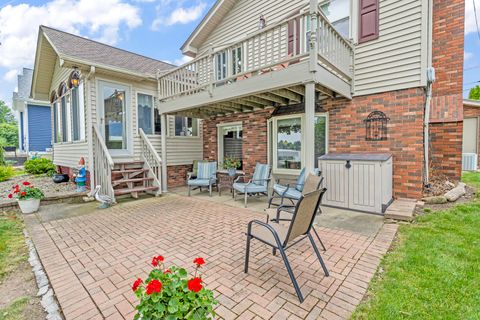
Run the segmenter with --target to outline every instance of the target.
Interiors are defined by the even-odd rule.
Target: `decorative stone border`
[[[49,320],[63,320],[59,305],[55,297],[48,278],[38,257],[37,252],[33,243],[28,234],[27,230],[25,228],[24,231],[25,241],[27,245],[29,253],[29,258],[28,260],[31,266],[36,279],[37,286],[39,289],[36,296],[41,297],[41,304],[47,314],[46,319]]]

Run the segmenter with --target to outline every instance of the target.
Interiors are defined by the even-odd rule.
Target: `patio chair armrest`
[[[249,177],[245,175],[241,175],[237,177],[234,181],[234,183],[239,182],[245,182],[247,177]],[[249,182],[251,181],[250,179]]]
[[[187,180],[191,180],[194,173],[192,172],[187,172]]]
[[[256,224],[261,226],[269,230],[272,234],[275,239],[275,240],[280,247],[282,244],[279,237],[277,232],[276,231],[272,226],[267,223],[263,222],[259,220],[253,220],[248,223],[247,234],[247,236],[251,237],[252,236],[252,232],[251,234],[253,224]]]

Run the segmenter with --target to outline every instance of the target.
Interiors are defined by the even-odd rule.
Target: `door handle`
[[[348,169],[350,169],[352,165],[351,166],[350,160],[347,160],[346,163],[345,167]]]

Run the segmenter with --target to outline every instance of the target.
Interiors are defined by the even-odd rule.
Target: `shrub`
[[[15,174],[14,168],[11,166],[0,166],[0,182],[6,181],[12,178]]]
[[[51,174],[55,173],[55,166],[51,160],[44,158],[34,158],[36,159],[31,159],[26,161],[24,165],[25,171],[30,174]]]
[[[12,199],[15,195],[17,199],[22,200],[34,199],[38,199],[40,200],[44,198],[44,194],[41,189],[38,188],[33,186],[30,182],[26,181],[25,181],[20,185],[16,185],[12,187],[12,192],[8,196],[9,199]]]
[[[197,258],[193,261],[196,266],[194,277],[189,277],[186,270],[175,266],[165,269],[163,264],[164,258],[159,256],[152,258],[152,265],[156,268],[150,272],[145,282],[139,278],[133,284],[132,289],[140,300],[140,302],[136,308],[138,312],[134,319],[214,319],[215,313],[212,307],[218,303],[214,298],[213,292],[205,288],[201,278],[198,274],[198,269],[205,263],[203,258]]]

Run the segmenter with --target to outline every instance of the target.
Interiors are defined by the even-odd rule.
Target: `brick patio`
[[[375,236],[367,236],[344,230],[317,227],[328,250],[323,254],[331,275],[326,278],[307,240],[287,252],[305,298],[304,304],[299,303],[280,256],[271,256],[271,251],[258,242],[253,241],[250,274],[243,274],[246,223],[254,218],[265,219],[261,213],[211,202],[193,197],[166,196],[164,197],[123,203],[112,208],[80,216],[40,223],[38,214],[24,217],[28,228],[53,287],[66,319],[133,319],[136,298],[131,290],[131,284],[138,277],[144,278],[151,269],[149,262],[152,256],[160,254],[165,256],[168,263],[191,267],[193,258],[203,256],[207,262],[203,275],[208,287],[213,289],[220,303],[216,310],[220,319],[347,319],[362,298],[381,258],[390,246],[397,229],[396,224],[385,224]]]

